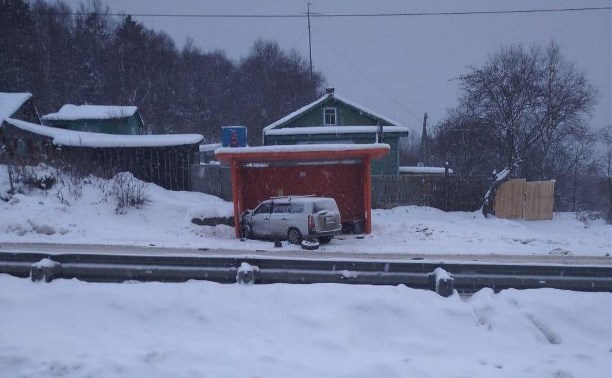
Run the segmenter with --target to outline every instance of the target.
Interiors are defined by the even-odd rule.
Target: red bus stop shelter
[[[302,195],[313,195],[334,198],[338,205],[344,226],[362,222],[364,233],[371,233],[371,160],[381,158],[389,152],[389,144],[323,144],[225,148],[220,148],[215,151],[217,158],[230,166],[232,185],[236,236],[240,238],[240,214],[247,209],[253,209],[262,201],[275,196]]]

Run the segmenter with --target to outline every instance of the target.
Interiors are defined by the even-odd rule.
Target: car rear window
[[[327,199],[323,200],[319,200],[314,203],[313,208],[313,212],[316,213],[322,210],[324,210],[337,211],[337,207],[336,202],[332,199]]]

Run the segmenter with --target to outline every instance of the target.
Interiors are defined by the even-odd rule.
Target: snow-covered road
[[[383,249],[376,253],[363,253],[348,251],[338,251],[328,250],[324,247],[318,250],[304,250],[288,245],[285,241],[282,248],[275,248],[271,241],[266,249],[250,250],[246,249],[182,248],[147,246],[121,245],[73,244],[33,243],[0,243],[0,252],[23,253],[45,253],[54,255],[75,253],[84,254],[96,254],[156,256],[192,256],[223,257],[266,258],[318,260],[332,259],[336,260],[367,261],[373,260],[384,261],[405,261],[489,263],[575,265],[612,266],[612,258],[605,256],[542,255],[526,255],[497,253],[487,254],[482,253],[468,254],[428,253],[386,253]]]

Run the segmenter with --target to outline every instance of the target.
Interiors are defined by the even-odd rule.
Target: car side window
[[[299,213],[303,213],[304,211],[304,205],[302,204],[292,203],[289,207],[289,212],[293,214]]]
[[[269,203],[265,203],[263,204],[257,208],[257,210],[253,213],[256,214],[269,214],[271,211],[271,204]]]
[[[274,204],[273,211],[273,213],[289,213],[289,204]]]

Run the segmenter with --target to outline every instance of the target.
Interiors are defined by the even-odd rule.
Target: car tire
[[[253,235],[252,234],[252,227],[248,224],[244,224],[242,227],[242,237],[245,239],[251,239]]]
[[[296,228],[290,228],[287,233],[287,238],[290,243],[298,245],[302,242],[303,238],[303,237],[300,231]]]
[[[318,238],[319,243],[323,244],[327,244],[328,243],[332,240],[333,236],[333,235],[329,236],[323,236]]]
[[[307,250],[315,250],[319,248],[319,242],[315,239],[314,241],[308,240],[303,240],[301,243],[301,248]]]

